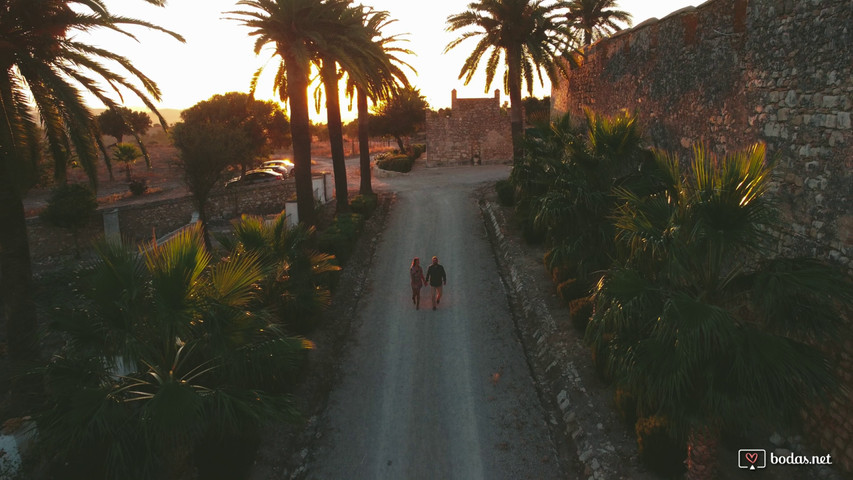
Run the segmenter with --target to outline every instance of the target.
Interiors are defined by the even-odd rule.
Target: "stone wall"
[[[104,217],[117,216],[117,233],[127,240],[138,243],[161,237],[189,223],[196,209],[189,194],[174,198],[121,206],[110,206],[99,208],[98,214],[77,234],[81,247],[88,247],[94,241],[104,236],[105,226]],[[295,197],[295,187],[293,178],[280,182],[232,187],[220,190],[211,195],[208,204],[210,220],[225,220],[237,217],[243,213],[258,214],[273,214],[285,210],[285,201]],[[73,236],[69,230],[47,225],[38,218],[29,218],[27,222],[32,259],[39,260],[54,256],[73,254],[74,250]]]
[[[853,1],[843,0],[711,0],[698,7],[679,10],[659,21],[653,19],[592,46],[578,69],[572,70],[567,81],[552,87],[552,117],[568,112],[580,116],[585,107],[609,116],[621,110],[636,111],[653,146],[687,157],[693,144],[699,142],[719,154],[731,153],[757,142],[767,143],[768,157],[778,162],[773,184],[774,197],[789,231],[778,241],[780,253],[814,255],[853,270],[853,127]],[[835,352],[842,377],[851,389],[835,398],[828,409],[808,412],[811,431],[847,472],[853,471],[853,361],[853,343],[841,341]]]
[[[428,111],[426,116],[427,156],[427,166],[486,164],[497,164],[510,162],[512,158],[511,130],[509,115],[500,108],[500,90],[496,90],[493,98],[457,98],[457,91],[453,89],[451,110]]]

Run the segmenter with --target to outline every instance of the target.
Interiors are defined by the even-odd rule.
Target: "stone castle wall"
[[[778,162],[773,184],[774,197],[789,230],[779,241],[779,253],[815,255],[853,271],[853,58],[853,3],[849,0],[711,0],[699,6],[679,10],[661,20],[651,20],[592,46],[579,69],[571,70],[568,80],[552,88],[552,117],[568,112],[581,116],[585,107],[609,116],[623,109],[637,112],[653,146],[689,157],[692,144],[699,142],[719,154],[731,153],[760,141],[766,143],[769,157]],[[853,471],[853,343],[841,340],[834,354],[849,391],[837,395],[828,408],[807,413],[811,431],[847,472]]]
[[[457,98],[455,89],[452,93],[452,105],[450,111],[428,111],[426,116],[427,156],[427,166],[486,164],[496,164],[510,162],[512,158],[511,130],[509,115],[500,108],[500,92],[496,89],[494,98]]]

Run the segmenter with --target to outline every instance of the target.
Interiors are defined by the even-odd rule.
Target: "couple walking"
[[[421,288],[428,283],[431,287],[432,309],[435,310],[441,299],[443,285],[446,285],[446,273],[443,266],[438,263],[438,258],[433,255],[431,264],[428,268],[425,277],[419,262],[419,258],[415,257],[410,268],[410,272],[412,292],[412,299],[416,309],[419,309],[420,295]]]

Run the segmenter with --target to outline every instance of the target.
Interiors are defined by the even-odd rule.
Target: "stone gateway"
[[[455,88],[452,92],[451,110],[428,111],[426,117],[426,131],[428,152],[427,166],[498,164],[512,162],[511,128],[509,115],[500,106],[500,90],[495,90],[493,98],[458,98]]]

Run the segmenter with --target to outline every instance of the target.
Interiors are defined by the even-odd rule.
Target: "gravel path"
[[[507,301],[473,192],[479,183],[507,177],[509,168],[489,167],[421,170],[415,175],[377,180],[377,189],[396,191],[397,200],[379,244],[364,296],[353,325],[351,342],[343,356],[338,384],[331,393],[327,409],[318,422],[318,439],[310,454],[304,477],[322,479],[439,478],[480,479],[564,478],[524,354],[516,336]],[[407,271],[413,255],[426,261],[436,254],[449,273],[444,299],[436,312],[427,308],[416,311],[411,302]]]

